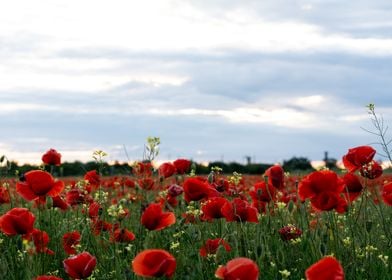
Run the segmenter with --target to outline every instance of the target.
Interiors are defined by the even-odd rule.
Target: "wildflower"
[[[140,276],[147,277],[160,277],[165,276],[171,278],[175,272],[176,266],[176,260],[171,254],[164,250],[158,249],[148,249],[141,252],[136,256],[132,262],[132,266],[134,273]]]
[[[227,221],[251,222],[256,223],[258,222],[258,212],[256,208],[252,206],[245,200],[239,198],[235,198],[232,202],[226,202],[223,206],[221,211]]]
[[[286,241],[292,240],[296,239],[302,235],[302,231],[300,229],[293,225],[289,224],[289,225],[283,227],[278,231],[282,239]]]
[[[31,213],[28,209],[24,208],[13,208],[6,213],[0,217],[0,230],[5,234],[9,236],[20,234],[22,235],[29,234],[33,231],[33,226],[35,221],[35,217],[33,213]]]
[[[252,260],[248,258],[240,257],[230,260],[225,266],[221,266],[216,270],[215,275],[217,278],[227,280],[233,279],[240,280],[257,280],[259,275],[259,269],[256,263]]]
[[[268,184],[270,184],[274,187],[278,189],[282,189],[284,186],[284,172],[283,168],[279,165],[274,165],[266,170],[264,175],[268,177]]]
[[[76,246],[80,243],[81,235],[78,231],[72,231],[74,232],[69,232],[64,234],[62,238],[62,242],[64,250],[68,255],[75,254],[77,253],[76,248]]]
[[[173,212],[164,212],[163,213],[161,204],[157,203],[153,203],[148,206],[143,213],[141,217],[141,224],[150,230],[160,230],[165,228],[175,223],[177,221]]]
[[[33,170],[24,174],[19,182],[17,182],[16,187],[17,192],[25,199],[28,201],[34,200],[47,195],[52,197],[57,196],[60,194],[64,187],[64,183],[61,181],[56,181],[50,173],[40,170]]]
[[[122,229],[118,228],[119,229],[115,229],[111,235],[110,240],[111,242],[128,243],[134,240],[135,239],[135,235],[130,231],[126,229]]]
[[[343,190],[343,194],[346,196],[349,201],[354,201],[361,193],[363,189],[363,187],[357,176],[352,173],[346,173],[343,178],[344,181],[346,185],[345,189]]]
[[[184,197],[187,202],[194,201],[198,201],[203,199],[207,199],[213,197],[219,196],[219,194],[216,189],[211,186],[206,182],[198,178],[192,177],[193,178],[189,178],[184,182],[183,186],[184,190]]]
[[[309,280],[344,280],[344,273],[343,269],[341,265],[337,259],[331,256],[326,256],[317,262],[312,265],[305,271],[306,279]]]
[[[96,170],[93,170],[86,172],[84,176],[84,180],[88,181],[89,184],[95,187],[98,187],[100,184],[100,180],[101,180],[99,175],[97,171]]]
[[[50,275],[40,275],[42,276],[38,276],[32,280],[63,280],[62,278]]]
[[[68,276],[75,279],[84,279],[89,277],[92,273],[97,263],[96,258],[89,253],[87,252],[83,252],[77,255],[76,255],[64,260],[63,263],[64,269]]]
[[[170,177],[171,176],[176,172],[176,168],[172,163],[168,162],[161,164],[158,169],[158,172],[161,177],[166,178]]]
[[[222,208],[225,203],[230,203],[226,198],[220,197],[213,197],[205,202],[202,207],[201,209],[203,213],[202,218],[204,220],[210,221],[214,219],[224,218],[224,214],[222,212]]]
[[[220,238],[215,238],[217,239],[207,239],[207,240],[204,245],[200,248],[199,252],[200,256],[205,257],[206,257],[211,254],[216,254],[216,251],[217,253],[219,247],[222,246],[225,250],[227,252],[231,251],[231,247],[230,246],[224,239]]]
[[[186,159],[178,159],[174,161],[173,164],[176,169],[177,174],[183,174],[188,172],[191,166],[191,161],[190,161]]]
[[[42,156],[42,160],[44,164],[49,165],[54,165],[59,166],[61,163],[61,154],[59,153],[54,149],[50,149]]]
[[[343,162],[344,166],[348,169],[349,172],[353,172],[359,169],[363,166],[371,162],[376,153],[376,150],[369,146],[358,146],[360,147],[351,148],[345,156],[343,156]]]
[[[385,204],[392,206],[392,182],[385,184],[382,189],[382,198]]]

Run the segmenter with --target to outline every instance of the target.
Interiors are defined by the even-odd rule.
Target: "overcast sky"
[[[322,159],[325,151],[338,160],[352,147],[377,141],[360,127],[372,128],[365,106],[372,101],[387,123],[392,124],[392,2],[388,0],[365,1],[317,0],[312,1],[290,0],[194,0],[93,0],[0,1],[0,152],[15,160],[39,162],[42,153],[51,148],[57,149],[65,160],[90,160],[94,150],[100,149],[109,153],[109,160],[127,161],[126,149],[130,160],[142,159],[144,140],[149,136],[161,137],[161,160],[183,157],[199,161],[219,160],[244,162],[244,156],[250,156],[257,161],[273,163],[296,156],[303,156],[313,160]]]

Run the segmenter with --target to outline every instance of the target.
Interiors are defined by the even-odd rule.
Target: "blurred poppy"
[[[161,164],[158,169],[158,172],[161,177],[166,178],[170,177],[171,176],[176,172],[176,168],[172,163],[168,162]]]
[[[10,197],[9,192],[7,188],[3,186],[0,186],[0,204],[5,204],[10,202]]]
[[[173,164],[175,167],[178,175],[179,174],[183,174],[189,172],[191,165],[191,161],[187,159],[178,159],[174,161]]]
[[[28,209],[24,208],[13,208],[0,217],[0,229],[5,235],[11,236],[21,234],[21,235],[30,234],[33,230],[35,220],[35,216]]]
[[[382,166],[377,162],[373,160],[367,164],[363,165],[360,169],[360,172],[361,176],[362,176],[369,179],[375,179],[381,176],[383,172]]]
[[[132,266],[134,273],[140,276],[145,277],[160,277],[165,276],[171,278],[175,272],[176,266],[176,261],[174,257],[168,252],[164,250],[158,249],[148,249],[138,253],[132,262]]]
[[[257,280],[259,275],[259,269],[256,263],[252,259],[242,257],[238,257],[229,261],[225,266],[221,266],[216,270],[215,275],[217,278],[227,280]]]
[[[36,252],[39,253],[45,253],[50,255],[54,255],[54,251],[51,250],[47,248],[47,246],[49,242],[49,236],[47,233],[47,232],[39,230],[40,229],[34,229],[31,235],[31,239],[33,240]]]
[[[343,191],[344,196],[350,201],[354,201],[361,193],[363,189],[363,187],[358,177],[352,173],[347,173],[343,176],[343,180],[345,183],[345,188]]]
[[[307,280],[344,280],[344,272],[342,267],[338,260],[331,256],[328,256],[321,259],[317,262],[312,265],[305,271],[305,275]]]
[[[42,156],[42,160],[44,164],[49,165],[54,165],[59,166],[61,163],[61,154],[59,153],[54,149],[50,149]]]
[[[95,186],[93,187],[98,187],[100,185],[101,181],[101,180],[100,176],[96,170],[93,170],[86,172],[84,176],[84,180],[88,181],[90,185]]]
[[[184,197],[187,202],[194,201],[198,201],[204,199],[210,199],[208,198],[219,196],[219,192],[214,188],[211,186],[206,182],[199,179],[199,178],[192,177],[187,179],[186,180],[183,185],[184,191]]]
[[[62,238],[62,242],[64,250],[68,255],[75,254],[77,253],[76,248],[76,247],[80,242],[81,238],[81,234],[77,231],[72,231],[74,232],[68,232],[64,234]]]
[[[141,224],[145,227],[150,230],[160,230],[165,228],[175,223],[176,219],[174,213],[170,212],[164,212],[162,211],[162,207],[160,203],[153,203],[148,206],[144,211],[141,217]]]
[[[69,277],[76,279],[84,279],[89,277],[92,273],[97,263],[96,258],[89,253],[87,252],[83,252],[79,254],[68,258],[63,261],[63,264],[65,272],[67,273]]]
[[[386,205],[392,206],[392,182],[385,184],[382,189],[382,198]]]
[[[282,189],[284,186],[284,172],[283,168],[279,165],[274,165],[266,170],[265,173],[265,174],[268,178],[268,183],[272,185],[274,187],[278,189]]]
[[[299,238],[302,234],[302,232],[300,229],[293,225],[289,225],[285,226],[278,230],[279,234],[283,240],[288,241],[290,240]]]
[[[361,168],[362,166],[367,164],[372,161],[373,158],[376,153],[376,150],[369,146],[360,146],[353,148],[349,149],[348,153],[347,154],[343,156],[343,163],[345,167],[349,172],[353,172]]]
[[[204,245],[200,248],[199,253],[201,257],[206,257],[209,255],[218,253],[217,252],[219,247],[222,246],[225,250],[227,252],[231,251],[231,247],[230,246],[224,239],[220,238],[215,238],[217,239],[207,239]]]
[[[224,216],[222,212],[222,208],[225,203],[230,203],[226,198],[220,197],[213,197],[205,202],[202,207],[201,209],[203,213],[202,215],[202,219],[205,220],[210,221],[214,219],[217,219],[225,217]]]
[[[275,193],[276,193],[275,189],[272,184],[268,183],[268,187],[265,182],[260,182],[255,184],[253,188],[249,191],[249,195],[250,195],[253,201],[271,202],[269,201],[274,200],[275,200]]]
[[[46,195],[53,197],[58,196],[64,188],[64,183],[61,181],[56,181],[50,173],[40,170],[33,170],[24,174],[22,178],[16,185],[16,189],[19,194],[25,199],[29,201],[33,200]]]
[[[33,280],[63,280],[62,278],[50,275],[43,275],[39,276],[35,277],[37,278],[33,278]]]
[[[124,229],[116,228],[112,233],[110,237],[110,241],[113,242],[124,243],[128,243],[134,240],[135,239],[135,235],[130,231],[126,229]]]
[[[245,200],[239,198],[235,198],[232,202],[227,202],[223,205],[222,210],[222,212],[227,221],[249,222],[258,223],[258,212],[256,208],[252,206]]]

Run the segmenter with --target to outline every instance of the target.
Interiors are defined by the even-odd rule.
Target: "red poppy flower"
[[[271,200],[275,200],[275,192],[276,194],[275,188],[271,185],[273,184],[268,183],[268,187],[267,187],[265,182],[260,182],[255,184],[251,191],[249,191],[249,193],[253,201],[270,202]]]
[[[110,239],[111,242],[126,243],[128,243],[134,240],[135,239],[135,235],[130,231],[126,229],[122,229],[118,228],[112,232]]]
[[[42,156],[42,160],[44,164],[49,165],[54,165],[59,166],[61,163],[61,154],[59,153],[54,149],[50,149]]]
[[[140,276],[145,277],[160,277],[165,276],[169,278],[173,276],[176,268],[176,260],[171,254],[164,250],[158,249],[148,249],[141,252],[136,256],[132,262],[132,266],[134,273]]]
[[[62,278],[50,275],[40,275],[42,276],[38,276],[32,280],[63,280]]]
[[[312,265],[305,271],[306,279],[309,280],[344,280],[344,272],[342,267],[338,260],[331,256],[328,256],[321,259],[317,262]]]
[[[76,189],[70,189],[66,194],[66,202],[67,204],[72,206],[85,203],[86,201],[86,197],[82,190]]]
[[[362,166],[360,170],[360,172],[361,176],[362,176],[369,179],[375,179],[381,176],[383,172],[382,166],[377,162],[373,160],[367,164]]]
[[[154,187],[155,181],[151,178],[143,178],[139,180],[138,179],[138,184],[141,189],[146,190],[152,190]]]
[[[87,172],[86,172],[84,176],[84,180],[87,180],[91,186],[97,187],[99,186],[101,181],[100,176],[96,170],[92,170]]]
[[[227,221],[249,222],[258,223],[258,212],[256,208],[252,206],[245,200],[239,198],[235,198],[232,202],[227,202],[223,205],[222,210],[222,212]]]
[[[0,186],[0,204],[2,204],[9,203],[10,201],[10,196],[7,188],[2,186]]]
[[[50,255],[54,255],[54,252],[51,250],[47,248],[47,246],[49,242],[49,236],[47,233],[47,232],[39,230],[40,229],[34,229],[31,235],[31,237],[34,243],[35,249],[37,253],[45,253]]]
[[[186,159],[178,159],[174,161],[173,164],[175,167],[177,171],[177,174],[182,174],[187,173],[190,169],[191,165],[191,161]]]
[[[220,197],[214,197],[208,200],[207,200],[205,204],[204,203],[201,209],[203,213],[202,218],[204,220],[210,221],[214,219],[217,219],[225,217],[224,216],[222,212],[222,208],[225,203],[230,203],[226,198]]]
[[[97,263],[96,258],[89,253],[87,252],[83,252],[79,254],[68,258],[63,261],[63,264],[65,272],[67,273],[69,277],[76,279],[84,279],[89,277],[92,273]]]
[[[216,270],[215,275],[217,278],[227,280],[257,280],[259,275],[259,269],[256,263],[252,260],[248,258],[240,257],[230,260],[225,266],[221,266]]]
[[[97,219],[102,213],[103,209],[99,203],[98,202],[94,202],[90,204],[88,214],[89,212],[89,217],[92,219]]]
[[[345,188],[343,191],[344,196],[350,201],[354,201],[361,193],[363,189],[363,187],[360,181],[357,176],[352,173],[346,173],[343,178],[343,180],[345,183]]]
[[[313,172],[302,179],[299,185],[298,189],[298,193],[301,200],[305,200],[308,198],[313,198],[319,194],[323,192],[327,192],[340,193],[344,190],[344,181],[338,177],[336,173],[332,171],[328,170],[323,170],[321,171],[317,171]]]
[[[175,223],[176,219],[174,213],[170,212],[164,212],[162,211],[162,207],[160,203],[153,203],[148,206],[144,211],[141,217],[141,224],[145,227],[150,230],[160,230],[165,228]]]
[[[176,197],[182,194],[184,190],[183,191],[183,187],[176,184],[173,184],[168,187],[168,195],[170,195],[172,197]]]
[[[364,165],[368,164],[373,158],[376,153],[376,150],[369,146],[358,146],[360,147],[351,148],[346,155],[343,156],[343,163],[346,168],[349,172],[353,172],[359,169]]]
[[[265,171],[265,175],[268,176],[268,183],[272,185],[274,187],[278,189],[282,189],[284,186],[284,172],[283,168],[279,165],[275,165],[269,168]]]
[[[64,183],[61,181],[57,181],[52,177],[50,173],[40,170],[34,170],[28,172],[24,174],[21,181],[17,182],[16,187],[17,192],[25,199],[29,201],[36,199],[40,197],[48,195],[52,197],[57,196],[60,194],[64,187]]]
[[[224,239],[220,238],[215,238],[217,239],[207,239],[207,240],[204,245],[200,248],[199,253],[201,257],[206,257],[209,255],[218,253],[217,252],[219,247],[222,246],[226,251],[227,252],[231,251],[231,247],[230,246]]]
[[[62,240],[63,247],[65,252],[69,255],[74,254],[78,253],[77,252],[75,248],[80,242],[81,238],[81,234],[77,231],[72,231],[74,232],[69,232],[64,234]]]
[[[28,209],[24,208],[13,208],[6,213],[0,217],[0,230],[5,234],[9,236],[20,234],[22,235],[29,234],[33,231],[33,228],[35,220],[35,216]]]
[[[283,227],[278,231],[280,235],[283,240],[287,241],[298,238],[299,237],[302,235],[302,231],[300,229],[293,225],[288,225]]]
[[[184,197],[187,202],[194,201],[198,201],[204,199],[210,199],[208,198],[219,196],[219,192],[214,188],[207,183],[208,182],[203,181],[198,178],[193,177],[186,179],[186,180],[183,185],[184,191]]]
[[[176,172],[176,167],[171,163],[167,162],[162,164],[161,164],[158,169],[158,172],[161,177],[166,178],[170,177],[171,176]]]
[[[95,235],[99,235],[102,232],[107,232],[112,230],[113,226],[111,223],[101,220],[93,220],[93,222],[91,226],[92,233]]]
[[[52,203],[53,201],[52,207],[55,208],[60,208],[62,210],[67,210],[69,206],[64,200],[61,196],[56,196],[52,197]]]
[[[149,177],[153,174],[152,173],[153,168],[151,162],[138,162],[133,166],[132,171],[136,176],[145,176]]]
[[[386,205],[392,206],[392,182],[391,182],[384,185],[382,191],[382,198]]]

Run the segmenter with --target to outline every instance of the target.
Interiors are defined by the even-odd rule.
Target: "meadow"
[[[2,177],[0,188],[0,279],[34,279],[38,280],[79,279],[141,279],[150,278],[193,279],[307,279],[311,280],[368,279],[392,279],[392,269],[390,263],[392,256],[392,178],[374,158],[377,150],[367,145],[350,148],[342,158],[345,170],[322,169],[299,174],[289,174],[278,164],[257,175],[227,174],[220,167],[212,167],[208,176],[199,176],[189,159],[179,159],[154,167],[152,163],[158,154],[159,138],[148,138],[143,161],[135,162],[129,168],[129,176],[102,177],[106,153],[95,151],[93,157],[98,165],[98,169],[87,171],[83,178],[56,178],[55,173],[61,166],[61,154],[52,148],[43,155],[41,168],[11,177]]]

